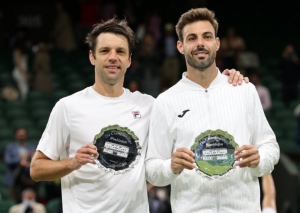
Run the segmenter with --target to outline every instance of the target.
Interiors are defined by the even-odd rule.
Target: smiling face
[[[187,64],[188,69],[193,68],[200,71],[203,71],[210,67],[214,64],[215,65],[216,52],[219,48],[220,44],[219,38],[215,37],[215,33],[214,29],[212,25],[209,21],[198,21],[187,25],[182,29],[183,41],[177,41],[177,47],[180,53],[184,54]]]
[[[90,50],[89,57],[91,64],[95,66],[95,71],[96,83],[99,82],[100,84],[113,85],[117,84],[123,86],[124,79],[125,73],[127,69],[131,63],[131,59],[129,49],[128,41],[124,36],[116,34],[110,33],[101,33],[97,39],[97,44],[95,50],[95,56]]]

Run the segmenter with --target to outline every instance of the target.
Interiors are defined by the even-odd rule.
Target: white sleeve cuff
[[[171,159],[167,159],[169,160],[165,160],[163,164],[164,170],[165,175],[164,173],[164,175],[166,178],[171,180],[172,181],[181,173],[177,174],[173,173],[172,169],[171,168]]]

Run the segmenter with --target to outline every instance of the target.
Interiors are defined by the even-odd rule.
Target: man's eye
[[[128,54],[128,51],[125,49],[122,49],[118,50],[118,53],[124,55],[124,54]]]

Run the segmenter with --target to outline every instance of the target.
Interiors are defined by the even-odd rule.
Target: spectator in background
[[[263,109],[265,112],[269,110],[271,107],[271,105],[272,103],[270,94],[269,89],[261,84],[261,75],[257,72],[252,72],[252,74],[248,77],[250,78],[250,82],[252,82],[256,88],[257,91],[262,105]]]
[[[16,202],[21,202],[21,193],[25,188],[30,187],[34,188],[36,191],[38,186],[37,183],[32,180],[29,173],[31,159],[35,151],[36,147],[32,145],[27,142],[27,132],[26,128],[20,127],[15,132],[15,142],[8,144],[5,150],[4,155],[4,162],[6,166],[5,183],[10,189],[10,198]]]
[[[148,24],[146,20],[145,20],[141,22],[140,22],[137,27],[135,31],[135,33],[136,37],[139,42],[143,42],[142,41],[145,36],[147,32],[147,26]]]
[[[34,88],[37,90],[41,91],[46,94],[48,94],[52,92],[53,88],[51,76],[51,57],[48,51],[47,45],[43,42],[39,42],[37,51],[36,51],[34,59],[33,69],[34,75],[35,73],[34,80]]]
[[[1,93],[1,99],[2,99],[9,102],[10,101],[14,101],[19,99],[19,92],[15,87],[11,86],[7,86],[5,87],[0,90],[1,91],[0,95]]]
[[[141,92],[149,94],[153,96],[157,96],[160,91],[159,86],[159,75],[161,67],[161,56],[157,47],[157,43],[152,35],[153,34],[147,33],[143,39],[142,43],[139,48],[136,56],[136,60],[138,63],[137,73],[139,76],[141,80]]]
[[[65,10],[61,1],[57,1],[55,5],[57,14],[56,13],[56,18],[54,24],[54,28],[50,35],[50,38],[54,40],[54,45],[55,47],[64,51],[67,53],[72,51],[76,49],[77,45],[75,37],[73,30],[73,28],[69,15]]]
[[[14,66],[12,74],[14,79],[16,82],[18,89],[20,93],[21,100],[25,101],[27,97],[27,95],[29,91],[30,85],[29,87],[30,81],[30,76],[28,70],[28,56],[27,51],[28,45],[28,41],[25,35],[20,36],[22,37],[17,38],[14,44],[13,49],[13,60]]]
[[[260,68],[260,61],[259,56],[256,52],[248,50],[247,51],[245,47],[244,51],[241,51],[239,55],[237,67],[244,75],[248,75],[249,76],[254,72]]]
[[[280,60],[280,65],[279,63],[281,73],[282,89],[282,98],[283,102],[287,105],[292,101],[297,99],[299,97],[298,92],[298,87],[300,67],[299,59],[293,45],[291,44],[287,44],[284,49]]]
[[[160,90],[165,87],[165,85],[173,86],[175,84],[179,81],[180,77],[180,63],[176,46],[177,42],[177,37],[175,33],[175,29],[173,24],[171,23],[166,23],[164,27],[165,35],[164,33],[163,42],[163,59],[162,70],[160,76]]]
[[[230,69],[235,68],[237,67],[240,53],[244,51],[245,47],[245,42],[243,38],[236,33],[236,29],[232,26],[228,28],[226,34],[222,39],[221,37],[221,44],[219,52],[220,56],[222,59],[223,67],[230,68]]]
[[[8,213],[46,213],[46,209],[44,205],[44,204],[36,202],[36,192],[35,190],[30,188],[27,188],[22,191],[22,202],[13,206],[10,208]]]
[[[166,187],[156,187],[149,183],[147,183],[147,192],[148,196],[150,213],[171,213],[171,206],[169,198],[169,194]]]
[[[271,173],[262,177],[262,190],[263,194],[262,207],[262,213],[277,213],[276,200],[276,191],[275,184]]]
[[[162,36],[161,31],[161,29],[162,19],[158,8],[154,8],[150,15],[148,19],[147,32],[148,32],[152,35],[154,39],[156,44],[158,44],[160,41]]]

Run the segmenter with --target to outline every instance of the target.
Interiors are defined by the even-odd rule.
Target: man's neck
[[[103,96],[110,97],[118,97],[122,95],[123,93],[123,86],[117,85],[113,85],[103,84],[95,83],[92,87],[96,92]]]
[[[216,66],[212,66],[207,69],[202,71],[197,70],[193,68],[189,67],[187,71],[187,75],[186,77],[192,81],[198,84],[204,88],[208,88],[213,80],[215,79],[218,73],[218,70]]]

